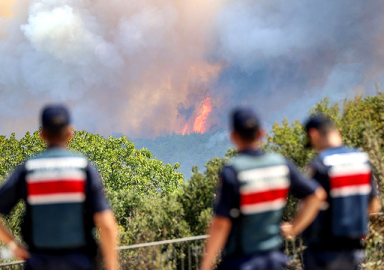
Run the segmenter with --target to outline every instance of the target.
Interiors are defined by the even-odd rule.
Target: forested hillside
[[[180,163],[180,169],[178,170],[184,174],[185,178],[189,178],[192,174],[192,167],[197,165],[200,169],[204,169],[205,164],[213,157],[222,157],[228,150],[231,146],[227,132],[222,129],[221,129],[203,134],[197,133],[192,133],[188,135],[174,134],[153,139],[133,139],[132,141],[135,145],[137,149],[146,148],[156,157],[166,163],[172,163],[170,164]]]

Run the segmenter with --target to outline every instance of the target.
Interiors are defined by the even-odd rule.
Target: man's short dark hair
[[[68,111],[67,107],[61,104],[51,104],[44,107],[42,111],[41,118],[41,122],[45,135],[48,140],[62,140],[62,141],[66,139],[67,132],[67,128],[71,122],[69,110]]]
[[[250,108],[236,108],[231,115],[231,126],[232,130],[238,134],[238,135],[244,142],[251,143],[257,140],[260,128],[260,121],[256,113]]]
[[[326,135],[330,132],[336,130],[336,127],[330,118],[321,114],[317,114],[309,118],[305,124],[305,129],[308,134],[309,130],[313,128],[319,131],[322,135]]]

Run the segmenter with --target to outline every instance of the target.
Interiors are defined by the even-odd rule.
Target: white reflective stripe
[[[69,203],[84,202],[85,200],[85,194],[81,192],[77,193],[64,193],[48,195],[36,195],[28,196],[27,200],[29,204],[34,205],[44,204],[59,203]]]
[[[32,183],[52,181],[62,181],[66,180],[73,181],[85,181],[86,177],[86,173],[84,171],[77,169],[70,168],[66,170],[38,170],[31,173],[27,174],[26,180],[28,183]]]
[[[264,168],[260,168],[243,171],[241,171],[238,175],[238,179],[241,181],[248,181],[257,180],[261,178],[278,177],[285,176],[289,173],[289,169],[288,166],[284,165],[280,165],[276,166],[273,166]]]
[[[284,189],[289,188],[290,184],[289,180],[288,180],[287,176],[279,176],[266,180],[262,179],[253,181],[241,186],[240,189],[240,193],[243,194],[247,194],[266,191],[280,189]]]
[[[351,164],[332,166],[329,173],[331,177],[345,176],[363,174],[367,174],[371,173],[371,169],[369,165],[366,163],[361,163],[353,164],[349,163]]]
[[[238,175],[238,179],[241,181],[252,181],[261,179],[266,178],[280,177],[285,176],[289,173],[289,169],[288,166],[284,165],[276,165],[278,166],[273,166],[264,168],[260,168],[243,171],[241,171]]]
[[[340,154],[336,154],[328,156],[325,157],[323,161],[326,166],[333,166],[342,164],[355,163],[353,164],[368,162],[369,159],[367,154],[362,152],[354,152],[352,153]]]
[[[270,211],[274,211],[279,210],[285,207],[286,203],[286,199],[278,199],[273,201],[255,204],[249,205],[242,205],[240,208],[241,212],[244,214],[253,214],[265,212]]]
[[[84,168],[86,167],[88,163],[87,159],[86,159],[82,157],[56,157],[54,158],[45,158],[28,160],[26,163],[26,169],[29,170],[41,169],[60,168],[66,168],[71,167],[80,168]]]
[[[367,184],[368,185],[359,185],[349,186],[331,189],[330,193],[331,197],[337,198],[338,197],[343,197],[355,195],[368,195],[371,191],[371,185]]]

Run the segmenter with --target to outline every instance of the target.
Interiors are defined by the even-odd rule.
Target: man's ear
[[[240,147],[242,144],[242,140],[237,132],[233,131],[232,130],[231,136],[231,140],[233,144],[236,148]]]
[[[313,141],[319,141],[320,137],[320,133],[317,129],[313,128],[312,128],[308,130],[308,134],[309,138]]]
[[[260,141],[264,138],[266,133],[264,128],[260,128],[258,131],[257,138],[258,141]]]
[[[40,132],[40,136],[43,141],[46,141],[47,140],[46,135],[46,134],[43,128],[42,128]]]
[[[70,126],[67,126],[66,131],[66,141],[69,141],[74,135],[74,130],[72,125],[68,125]]]
[[[232,143],[234,143],[238,140],[238,136],[235,131],[231,131],[230,134],[230,139]]]

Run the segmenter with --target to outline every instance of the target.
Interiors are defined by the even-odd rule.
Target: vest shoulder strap
[[[252,169],[261,168],[280,165],[285,165],[286,163],[286,159],[281,154],[275,153],[267,153],[261,156],[252,156],[244,154],[240,154],[232,158],[232,159],[226,164],[231,166],[238,172]]]

